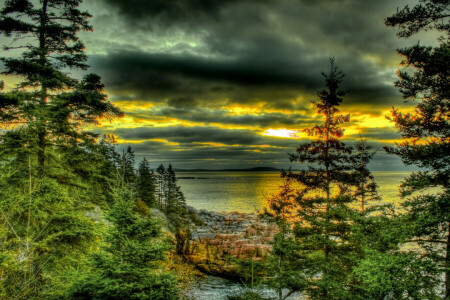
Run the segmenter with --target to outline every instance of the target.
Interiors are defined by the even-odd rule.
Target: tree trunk
[[[448,269],[450,265],[450,221],[447,225],[447,229],[448,233],[447,235],[446,250],[445,265],[446,269],[445,276],[445,299],[450,299],[450,272]]]
[[[46,118],[47,94],[47,88],[45,82],[41,79],[40,101],[39,103],[40,113],[38,117],[38,170],[39,176],[43,176],[44,172],[45,164],[46,140],[47,131],[46,126]],[[45,32],[45,28],[47,21],[47,12],[48,0],[44,0],[42,4],[42,8],[40,24],[39,46],[40,56],[40,63],[43,69],[46,64],[46,53]]]
[[[328,221],[329,216],[328,215],[330,208],[330,181],[329,160],[329,142],[330,138],[329,136],[330,130],[329,126],[330,118],[329,112],[327,113],[326,122],[326,142],[325,155],[326,183],[326,217],[327,221]],[[325,245],[324,253],[325,255],[325,260],[328,261],[329,253],[330,249],[329,249],[328,245]],[[327,241],[329,240],[328,223],[328,222],[327,222],[326,226],[326,237]]]

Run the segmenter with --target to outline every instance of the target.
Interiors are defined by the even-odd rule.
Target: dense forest
[[[108,100],[101,77],[89,73],[79,80],[67,71],[86,71],[88,67],[83,43],[76,35],[81,31],[93,31],[88,21],[90,14],[79,9],[82,0],[7,0],[0,13],[0,33],[11,40],[32,39],[31,43],[5,47],[4,51],[22,51],[19,57],[3,57],[3,74],[21,77],[21,83],[11,90],[3,91],[4,83],[0,82],[0,117],[2,124],[0,138],[0,299],[182,299],[176,272],[166,271],[167,256],[189,252],[190,227],[197,221],[189,210],[172,166],[151,166],[146,157],[137,163],[132,147],[119,152],[113,135],[100,136],[84,129],[94,127],[102,119],[113,120],[124,116],[122,111]],[[312,299],[450,299],[450,198],[449,71],[450,57],[449,44],[448,1],[422,0],[414,8],[405,7],[384,20],[386,25],[398,29],[398,38],[407,38],[424,31],[440,32],[436,46],[417,45],[397,50],[404,60],[395,85],[414,110],[406,114],[393,107],[390,118],[402,136],[402,140],[383,150],[392,155],[399,156],[405,165],[413,165],[421,169],[404,179],[399,189],[399,205],[380,204],[376,183],[368,165],[376,151],[365,138],[350,146],[343,142],[343,126],[350,121],[350,115],[341,114],[340,104],[345,101],[346,92],[340,88],[344,78],[334,59],[330,59],[330,70],[323,74],[325,88],[317,92],[317,100],[313,103],[323,122],[305,130],[311,142],[301,144],[289,157],[290,161],[304,166],[301,171],[286,170],[281,173],[284,183],[278,194],[272,196],[260,217],[277,225],[278,231],[272,242],[272,251],[265,259],[257,262],[258,272],[249,276],[249,268],[243,268],[242,280],[250,278],[275,291],[280,300],[300,291]],[[228,299],[266,299],[255,289],[249,288],[240,295],[230,295]],[[240,261],[245,267],[250,261]]]

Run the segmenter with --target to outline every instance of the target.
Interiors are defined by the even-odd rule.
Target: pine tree
[[[190,249],[189,241],[191,236],[191,232],[189,226],[189,220],[185,197],[177,183],[176,173],[170,163],[167,169],[161,164],[156,171],[154,185],[155,204],[159,209],[165,213],[169,221],[169,227],[171,231],[175,233],[176,243],[176,250],[178,254],[184,254]]]
[[[328,74],[321,73],[325,79],[327,89],[318,92],[319,101],[314,102],[319,114],[323,115],[325,119],[324,123],[305,130],[310,136],[318,136],[318,140],[300,145],[296,154],[291,154],[291,161],[302,163],[308,163],[308,169],[297,172],[290,172],[286,175],[300,184],[296,197],[297,218],[301,221],[295,222],[294,233],[305,257],[305,274],[309,279],[309,285],[307,291],[314,299],[340,299],[349,297],[352,288],[348,286],[348,278],[355,263],[354,257],[361,251],[350,242],[350,237],[353,211],[350,206],[354,201],[353,194],[355,179],[352,171],[355,160],[352,154],[352,149],[339,140],[343,135],[342,124],[349,122],[349,115],[339,115],[339,106],[345,93],[339,89],[339,85],[342,81],[344,75],[336,66],[333,59],[330,59],[331,68]]]
[[[166,178],[166,171],[165,167],[161,164],[156,170],[157,174],[157,197],[158,205],[160,210],[165,210],[166,208],[166,203],[164,203],[165,199],[166,192],[167,186],[166,188],[167,183]]]
[[[449,122],[450,106],[449,102],[450,94],[449,76],[450,64],[450,45],[449,5],[449,1],[421,0],[412,9],[407,6],[385,20],[386,25],[399,28],[398,37],[408,38],[421,31],[434,31],[443,34],[438,39],[437,46],[423,46],[419,44],[396,51],[405,58],[402,62],[404,69],[398,71],[399,80],[395,84],[406,101],[416,101],[414,113],[402,113],[397,109],[393,109],[391,118],[404,139],[394,147],[386,148],[388,153],[399,155],[406,165],[415,165],[422,170],[413,173],[403,181],[400,188],[401,196],[407,199],[402,205],[406,212],[403,218],[403,226],[408,225],[408,230],[411,234],[408,240],[419,244],[423,263],[433,262],[434,268],[427,270],[427,275],[433,274],[437,280],[445,272],[445,297],[450,297],[450,155],[450,129]],[[441,192],[433,192],[428,188],[439,188]],[[429,289],[437,288],[429,285]]]
[[[185,198],[180,188],[177,184],[176,174],[171,165],[170,164],[165,173],[166,177],[166,214],[175,233],[176,239],[176,250],[178,254],[185,254],[189,249],[189,242],[191,234],[188,222],[187,208]]]
[[[100,161],[96,168],[96,172],[92,177],[93,191],[101,194],[96,199],[102,199],[95,203],[105,204],[113,202],[113,194],[116,189],[120,188],[121,179],[120,168],[121,160],[120,155],[116,150],[116,142],[114,136],[110,135],[104,135],[100,142],[96,144],[92,152],[92,155],[98,156]],[[103,207],[107,207],[107,205],[102,205]]]
[[[368,164],[374,156],[376,152],[373,148],[365,139],[362,139],[354,145],[353,161],[354,159],[353,169],[353,173],[355,181],[354,185],[356,186],[355,192],[353,197],[359,201],[360,207],[361,212],[364,213],[367,204],[377,202],[380,198],[377,192],[377,185],[371,172],[368,168]]]
[[[166,213],[171,214],[182,215],[186,209],[186,205],[184,196],[180,188],[177,184],[177,180],[175,172],[170,164],[166,172],[167,189],[166,196],[167,197],[166,204],[167,202]]]
[[[307,288],[307,279],[305,276],[305,270],[307,266],[305,258],[302,254],[301,250],[301,246],[296,240],[292,229],[295,222],[296,210],[296,193],[291,181],[286,179],[283,184],[279,193],[268,199],[268,207],[264,209],[263,217],[276,224],[280,231],[274,237],[272,244],[273,248],[267,260],[263,265],[266,279],[263,281],[267,286],[273,289],[277,292],[279,300],[285,299],[295,292],[302,291]]]
[[[126,151],[124,150],[123,149],[122,155],[122,159],[120,167],[120,172],[122,176],[122,182],[130,187],[135,183],[136,177],[134,165],[135,165],[135,157],[134,152],[131,147],[132,146],[128,146]]]
[[[57,0],[30,1],[26,0],[6,0],[0,13],[0,33],[12,39],[15,45],[3,49],[21,51],[21,57],[2,58],[4,69],[3,74],[17,76],[24,80],[11,91],[0,93],[0,120],[8,130],[0,135],[0,171],[1,222],[8,225],[8,230],[2,231],[0,250],[16,263],[17,268],[2,277],[6,298],[46,299],[53,288],[53,281],[61,275],[62,270],[75,266],[84,253],[89,250],[95,238],[94,224],[86,215],[86,204],[91,201],[91,175],[96,172],[97,160],[92,154],[95,134],[80,131],[81,126],[97,124],[101,117],[111,118],[121,116],[120,110],[107,101],[100,78],[94,74],[87,75],[81,80],[73,79],[66,73],[68,69],[87,69],[84,46],[76,34],[81,30],[92,30],[87,21],[90,15],[79,10],[80,0],[63,1]]]
[[[21,127],[20,133],[27,134],[25,145],[30,149],[37,149],[37,155],[39,174],[44,175],[47,158],[47,148],[56,146],[62,149],[69,149],[83,140],[92,139],[92,134],[78,131],[81,124],[97,124],[99,118],[121,116],[120,110],[107,101],[107,97],[103,92],[104,87],[99,76],[92,74],[87,75],[80,81],[69,76],[62,70],[67,68],[85,70],[89,67],[85,64],[87,58],[84,52],[84,43],[76,36],[80,30],[91,31],[92,27],[88,23],[89,14],[78,9],[81,0],[62,1],[58,0],[44,0],[37,3],[29,0],[7,0],[3,9],[0,13],[0,33],[24,43],[4,48],[4,50],[23,49],[21,57],[2,58],[5,68],[3,74],[19,76],[25,79],[13,91],[0,94],[0,117],[3,122]],[[3,135],[3,143],[11,142],[7,134],[15,134],[16,129]]]
[[[374,205],[379,198],[373,176],[367,166],[375,153],[374,148],[362,139],[354,145],[352,154],[347,156],[345,161],[351,161],[351,166],[346,166],[343,172],[330,174],[342,176],[335,188],[335,196],[345,200],[341,203],[330,202],[331,217],[327,218],[324,206],[328,203],[328,199],[317,199],[317,190],[311,182],[301,190],[297,192],[291,178],[299,174],[281,173],[286,179],[278,194],[268,200],[269,207],[265,211],[263,216],[276,223],[280,231],[274,238],[272,251],[264,267],[266,274],[265,283],[278,292],[278,299],[284,299],[296,291],[307,291],[316,299],[350,299],[369,298],[375,294],[368,292],[362,284],[366,282],[360,272],[368,264],[372,263],[374,250],[384,255],[388,250],[398,249],[398,237],[394,240],[383,231],[392,223],[385,212],[389,207]],[[323,250],[319,245],[327,243],[326,239],[332,239],[335,244],[329,250],[329,258],[325,260],[320,254]],[[316,276],[329,270],[333,272],[334,278],[322,278],[318,281]],[[325,229],[331,226],[341,227],[327,236]],[[313,171],[312,166],[302,174]],[[303,220],[311,220],[307,225]],[[303,193],[307,189],[306,193],[307,199]],[[318,290],[316,283],[322,289]],[[353,270],[358,267],[358,272]]]
[[[170,163],[169,166],[166,171],[165,174],[166,187],[165,200],[165,210],[166,214],[170,214],[176,211],[176,175]]]
[[[74,192],[74,188],[68,185],[62,185],[56,180],[52,178],[39,178],[36,173],[38,166],[38,161],[29,159],[29,173],[27,178],[18,174],[14,158],[2,156],[1,162],[0,191],[0,220],[4,228],[0,232],[2,242],[0,246],[0,252],[4,253],[9,262],[2,275],[0,287],[5,299],[39,299],[46,298],[49,293],[53,293],[54,283],[64,271],[76,265],[76,261],[88,252],[96,238],[93,222],[85,216],[86,208],[82,203],[81,195]]]
[[[140,164],[139,164],[136,182],[136,186],[137,196],[149,207],[156,207],[155,188],[155,180],[153,172],[150,168],[149,162],[144,157]]]
[[[92,272],[76,283],[68,292],[67,297],[71,299],[140,299],[163,300],[178,299],[177,282],[173,276],[167,273],[160,274],[161,262],[166,259],[166,253],[171,249],[170,245],[162,236],[161,226],[158,220],[139,215],[134,212],[135,200],[129,190],[118,191],[113,207],[106,217],[112,224],[108,231],[101,251],[94,254],[91,259]]]

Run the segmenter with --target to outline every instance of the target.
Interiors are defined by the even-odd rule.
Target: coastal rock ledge
[[[202,225],[192,226],[191,233],[190,247],[186,256],[189,262],[195,265],[204,272],[214,275],[235,277],[239,275],[239,267],[236,263],[236,259],[253,259],[257,260],[262,259],[268,255],[272,248],[269,243],[278,231],[277,225],[262,221],[256,214],[236,212],[216,212],[204,210],[197,211],[192,208],[190,208],[202,222]]]

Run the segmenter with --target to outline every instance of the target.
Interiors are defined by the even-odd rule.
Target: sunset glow
[[[298,137],[303,134],[297,130],[279,129],[266,129],[268,130],[264,131],[263,135],[268,136],[278,137],[285,138],[298,138]]]

